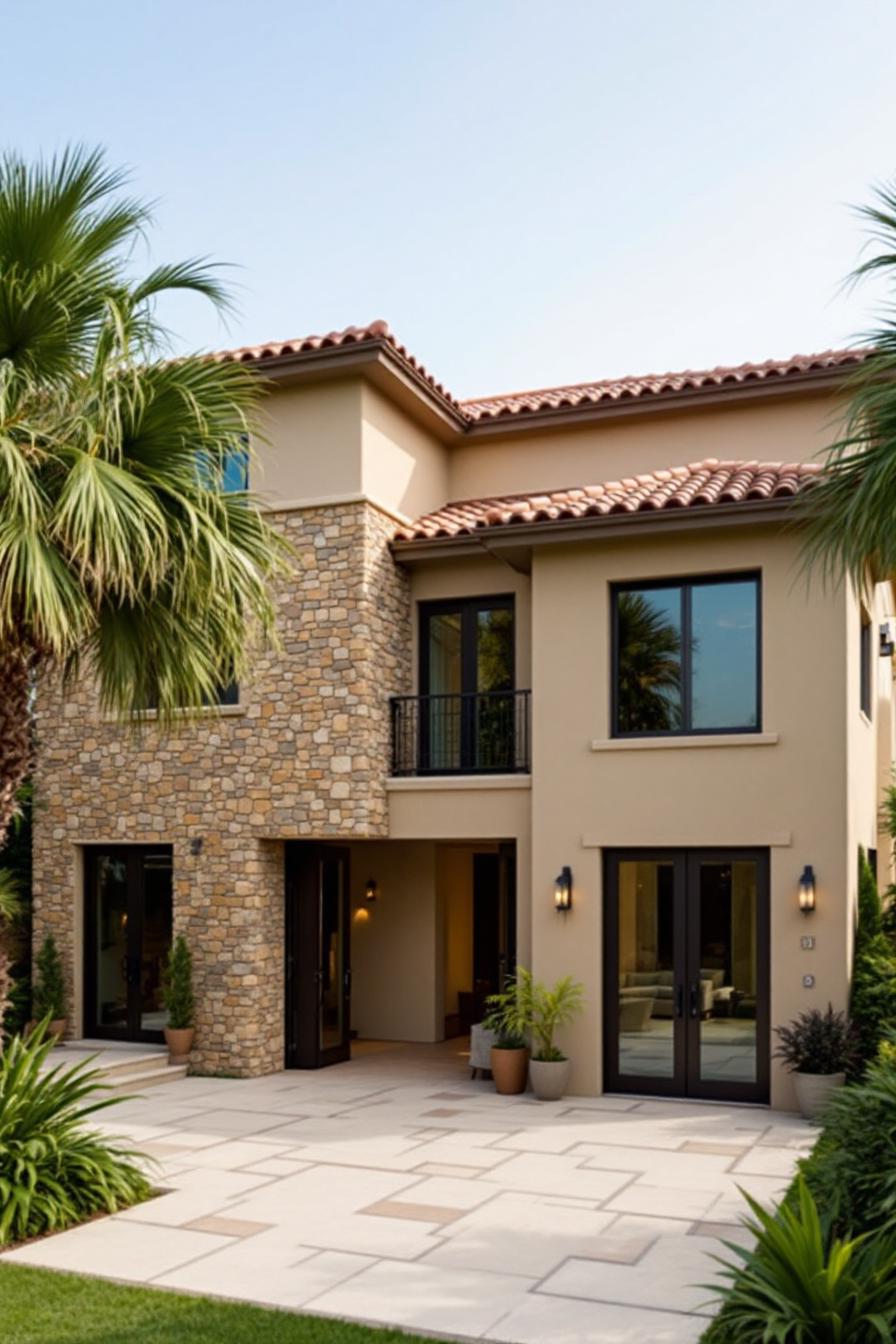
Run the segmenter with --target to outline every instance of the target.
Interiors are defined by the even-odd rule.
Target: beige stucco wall
[[[362,394],[362,467],[361,488],[368,497],[401,516],[412,519],[440,507],[448,497],[448,451],[444,445],[423,429],[376,388],[365,382]]]
[[[261,434],[253,444],[254,456],[250,474],[250,487],[272,506],[358,495],[362,492],[362,382],[357,378],[332,382],[271,389],[262,406]]]
[[[352,1026],[363,1039],[431,1042],[443,1038],[443,1011],[439,961],[443,939],[436,890],[436,846],[428,840],[402,844],[380,843],[355,844],[351,848],[351,892]],[[375,878],[379,889],[377,901],[370,903],[364,898],[367,879]]]
[[[458,993],[473,989],[473,850],[465,846],[443,845],[438,846],[437,877],[437,888],[441,910],[443,937],[443,1005],[445,1015],[458,1013]]]
[[[534,972],[547,980],[571,972],[588,986],[586,1015],[565,1036],[574,1060],[573,1089],[591,1093],[601,1087],[602,853],[608,847],[769,846],[771,857],[772,1023],[784,1022],[805,1006],[845,1005],[847,990],[846,902],[852,861],[847,836],[847,740],[843,720],[848,668],[831,650],[843,649],[846,599],[843,591],[807,594],[795,572],[795,538],[761,531],[597,544],[537,552],[532,574],[533,656],[532,916]],[[732,745],[608,745],[610,704],[610,583],[621,580],[706,574],[748,568],[762,571],[764,732],[779,739],[760,746],[745,736]],[[797,880],[805,862],[814,865],[819,878],[818,907],[810,928],[818,943],[813,953],[799,949],[806,922],[797,909]],[[574,868],[574,906],[569,916],[557,916],[552,905],[552,879],[563,863]],[[778,1105],[792,1104],[789,1079],[775,1069],[771,1099]],[[815,974],[815,989],[802,988],[802,974]]]
[[[449,474],[449,499],[458,500],[480,496],[593,484],[708,458],[791,462],[817,460],[834,437],[838,419],[837,404],[827,393],[791,400],[746,403],[729,408],[683,411],[662,415],[638,415],[600,421],[583,428],[565,426],[499,438],[469,438],[452,445]]]

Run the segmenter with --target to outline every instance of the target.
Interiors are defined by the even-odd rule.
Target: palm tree
[[[287,549],[248,494],[224,491],[224,472],[233,452],[244,450],[260,390],[258,378],[239,366],[196,355],[174,360],[154,310],[158,296],[175,288],[194,291],[225,310],[229,301],[212,268],[201,261],[159,266],[141,280],[130,277],[129,261],[150,217],[146,205],[123,196],[124,175],[107,167],[101,153],[77,148],[31,166],[13,153],[0,158],[0,843],[6,831],[30,757],[29,708],[36,676],[47,671],[94,677],[103,709],[137,717],[151,704],[165,722],[177,711],[214,700],[217,688],[245,671],[252,634],[269,635],[275,619],[269,580],[285,568]]]
[[[681,637],[678,629],[638,591],[620,593],[617,601],[618,683],[618,702],[621,728],[629,732],[655,732],[681,727]]]
[[[883,275],[888,291],[881,310],[878,326],[861,340],[870,352],[844,389],[852,396],[842,436],[829,449],[823,475],[798,503],[805,525],[805,555],[808,565],[817,567],[827,579],[836,580],[848,576],[859,589],[864,585],[869,563],[875,573],[885,576],[896,572],[896,182],[875,190],[876,203],[860,208],[858,213],[869,225],[869,236],[875,252],[850,275],[852,284],[869,275]]]

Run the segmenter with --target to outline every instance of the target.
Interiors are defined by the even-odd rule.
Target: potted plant
[[[54,937],[47,934],[38,953],[35,964],[36,972],[33,990],[33,1012],[36,1021],[48,1020],[47,1034],[59,1044],[66,1033],[67,1019],[67,992],[62,961]]]
[[[168,1020],[164,1032],[169,1054],[169,1064],[182,1064],[187,1062],[192,1047],[195,1031],[194,1015],[195,1003],[192,979],[192,956],[183,935],[178,935],[171,946],[163,978],[162,993]]]
[[[514,1095],[524,1092],[526,1085],[528,1057],[528,1023],[523,995],[517,978],[513,977],[506,981],[504,990],[486,999],[486,1016],[483,1024],[495,1033],[496,1038],[490,1052],[491,1068],[497,1092],[504,1095]]]
[[[568,975],[560,978],[550,989],[527,974],[524,994],[534,1045],[529,1067],[530,1078],[535,1096],[544,1101],[560,1099],[564,1094],[568,1080],[570,1061],[555,1044],[554,1036],[557,1029],[570,1023],[582,1010],[585,987]]]
[[[833,1092],[844,1085],[854,1047],[851,1029],[843,1012],[834,1012],[831,1003],[823,1014],[819,1009],[806,1010],[788,1025],[774,1028],[781,1044],[774,1054],[793,1074],[799,1108],[805,1119],[816,1119],[822,1111]]]

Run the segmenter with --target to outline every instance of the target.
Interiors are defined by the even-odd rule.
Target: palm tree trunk
[[[29,707],[31,684],[28,658],[21,649],[14,647],[0,648],[0,847],[4,842],[16,805],[16,792],[30,769],[32,741]]]

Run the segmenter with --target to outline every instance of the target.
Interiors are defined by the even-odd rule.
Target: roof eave
[[[846,382],[857,365],[848,364],[841,367],[812,370],[796,374],[779,375],[737,383],[729,383],[664,392],[650,392],[614,399],[608,398],[573,406],[550,407],[534,411],[516,411],[468,422],[467,435],[474,438],[492,437],[546,429],[558,423],[578,424],[627,418],[632,416],[659,415],[681,409],[691,410],[737,405],[750,401],[798,397],[826,391],[847,391]]]
[[[653,532],[669,535],[713,529],[783,523],[789,512],[791,523],[796,524],[795,497],[789,496],[778,499],[720,505],[702,505],[580,518],[487,527],[455,536],[393,541],[392,548],[395,559],[405,564],[481,554],[484,550],[500,558],[506,553],[515,568],[520,568],[520,552],[542,546],[613,540]]]

